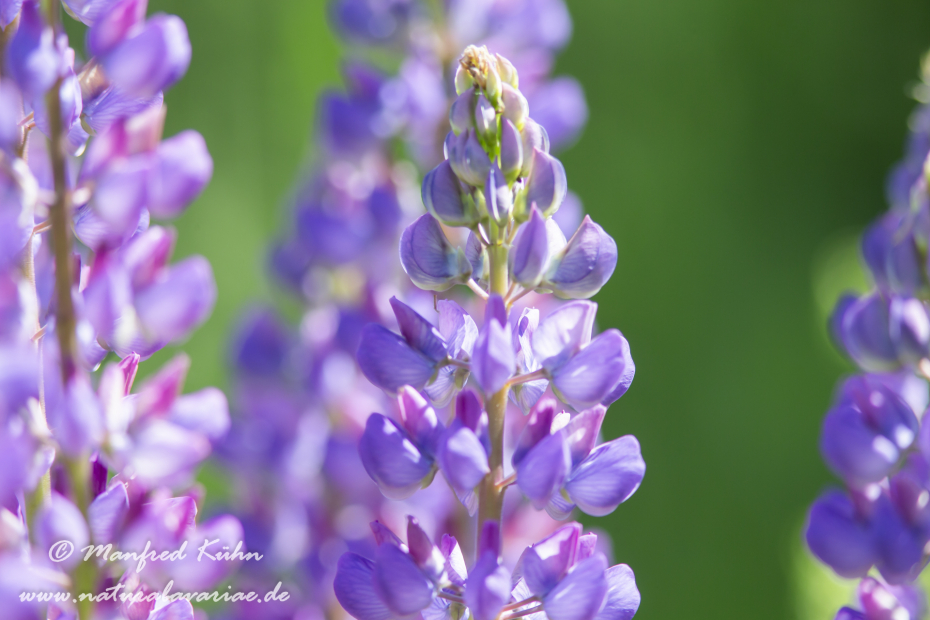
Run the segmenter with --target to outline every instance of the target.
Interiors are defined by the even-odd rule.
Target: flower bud
[[[475,92],[474,88],[469,88],[454,100],[450,109],[449,118],[450,124],[455,135],[459,135],[465,130],[474,126],[474,122],[473,109],[475,101]]]
[[[564,168],[559,160],[538,149],[533,149],[532,154],[532,173],[527,183],[526,194],[526,204],[531,206],[535,204],[546,217],[550,216],[558,210],[567,192],[567,180]]]
[[[496,105],[500,103],[502,92],[502,88],[503,84],[499,74],[494,66],[488,65],[487,74],[485,79],[486,81],[484,90],[489,100]]]
[[[500,153],[501,169],[509,183],[513,183],[520,175],[523,166],[524,154],[522,141],[522,137],[514,124],[508,118],[502,118],[501,123]]]
[[[515,89],[519,89],[518,75],[517,70],[509,60],[499,54],[495,54],[499,74],[504,83]]]
[[[546,221],[534,206],[531,211],[530,220],[518,230],[510,255],[510,267],[513,279],[527,289],[535,288],[541,281],[549,266],[550,256],[550,248]]]
[[[484,188],[485,199],[489,216],[495,221],[502,225],[505,225],[513,209],[513,193],[506,181],[503,174],[496,164],[492,164],[487,176]]]
[[[424,177],[422,189],[422,199],[429,212],[440,221],[451,226],[471,226],[479,219],[477,211],[470,199],[464,198],[461,184],[453,169],[450,160],[441,163]],[[450,132],[452,140],[458,139]]]
[[[475,106],[475,125],[477,133],[480,137],[486,141],[490,140],[497,132],[497,120],[496,111],[483,94],[479,94]]]
[[[521,130],[523,153],[523,164],[520,176],[527,177],[532,173],[533,159],[532,154],[535,148],[545,153],[549,153],[549,139],[546,129],[528,117],[524,126]]]
[[[617,263],[617,250],[616,243],[601,227],[586,216],[582,223],[560,253],[554,257],[546,279],[546,286],[554,291],[560,297],[578,299],[588,298],[596,294],[612,275]]]
[[[503,116],[513,122],[515,126],[519,129],[523,128],[529,115],[529,107],[526,99],[521,92],[508,84],[503,85],[502,99],[504,107]]]
[[[456,284],[466,283],[472,275],[472,267],[463,251],[450,244],[437,220],[431,214],[424,214],[403,231],[400,243],[400,255],[403,268],[415,285],[424,290],[443,291]]]
[[[461,95],[474,86],[474,80],[469,71],[466,70],[463,66],[459,65],[457,68],[454,80],[455,82],[456,94]]]
[[[448,160],[459,179],[467,184],[477,187],[482,186],[491,166],[491,162],[486,152],[478,140],[473,130],[469,129],[448,142],[449,154]]]

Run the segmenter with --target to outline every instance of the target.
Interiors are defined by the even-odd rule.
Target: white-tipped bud
[[[519,83],[517,70],[509,60],[499,54],[495,54],[497,64],[497,68],[500,76],[503,81],[511,86],[515,89],[519,89]]]
[[[470,73],[463,66],[459,65],[456,71],[455,78],[455,87],[457,95],[460,95],[470,88],[474,85],[474,80]]]

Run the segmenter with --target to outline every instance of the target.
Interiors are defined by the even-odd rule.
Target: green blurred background
[[[633,566],[643,597],[639,619],[799,617],[793,569],[805,507],[831,479],[817,453],[819,425],[837,377],[848,368],[826,341],[823,309],[842,280],[854,279],[854,235],[884,208],[883,177],[901,153],[920,54],[930,45],[930,4],[923,0],[570,0],[575,26],[573,42],[560,58],[556,71],[575,76],[584,84],[592,114],[582,141],[562,156],[572,186],[594,218],[618,240],[619,269],[600,297],[599,324],[621,328],[630,341],[639,372],[632,389],[612,410],[604,432],[610,437],[631,432],[639,437],[649,469],[643,486],[630,502],[598,524],[613,534],[617,559]],[[214,182],[180,221],[178,254],[205,253],[214,267],[221,297],[211,320],[184,348],[194,360],[188,388],[226,384],[224,360],[228,330],[245,303],[271,298],[275,290],[264,274],[265,247],[279,223],[292,182],[307,157],[316,96],[321,88],[338,85],[339,44],[328,31],[322,0],[152,0],[151,9],[179,13],[187,22],[195,52],[189,74],[168,96],[168,135],[190,126],[203,132],[215,160]]]

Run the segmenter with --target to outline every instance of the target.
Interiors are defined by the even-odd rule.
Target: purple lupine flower
[[[877,560],[877,550],[868,521],[858,513],[854,504],[847,496],[838,491],[830,491],[819,498],[811,507],[805,532],[806,542],[813,553],[840,575],[848,578],[864,576]]]
[[[517,473],[517,484],[538,509],[546,508],[552,516],[564,518],[568,511],[559,503],[553,504],[553,500],[563,488],[567,497],[583,511],[594,516],[603,516],[610,513],[637,490],[645,474],[645,464],[641,456],[639,442],[632,436],[623,436],[596,447],[596,442],[606,409],[600,406],[581,412],[572,418],[566,411],[557,415],[554,401],[542,400],[534,408],[531,417],[520,438],[513,456],[513,464]]]
[[[534,206],[531,210],[528,222],[520,228],[514,241],[513,249],[511,253],[511,270],[514,280],[527,289],[535,288],[542,280],[549,267],[551,255],[549,227],[546,220]]]
[[[440,441],[437,458],[440,468],[453,488],[461,495],[473,490],[490,471],[488,463],[489,441],[487,434],[488,420],[478,397],[473,391],[465,390],[458,395],[455,405],[455,418],[446,430]]]
[[[175,218],[202,192],[212,176],[213,162],[202,136],[196,131],[188,130],[161,142],[156,149],[154,164],[149,173],[147,185],[147,207],[154,218]]]
[[[17,84],[27,100],[34,101],[42,96],[62,74],[65,64],[62,50],[58,47],[53,30],[44,23],[38,0],[24,0],[22,4],[19,27],[9,44],[6,54],[6,70]]]
[[[632,381],[635,369],[627,341],[618,330],[612,329],[602,333],[592,340],[591,335],[597,304],[579,301],[564,305],[544,319],[533,333],[532,342],[533,351],[550,379],[554,392],[565,402],[580,409],[600,404],[609,405],[625,393]]]
[[[547,217],[552,215],[561,205],[567,192],[567,181],[564,167],[558,159],[537,148],[533,148],[528,156],[526,150],[524,157],[531,159],[531,172],[527,184],[526,205],[531,206],[535,205]]]
[[[382,414],[374,413],[369,417],[359,445],[359,452],[364,468],[386,496],[393,499],[407,498],[426,482],[431,481],[434,470],[434,461],[444,427],[433,410],[422,396],[409,386],[405,386],[399,390],[398,402],[401,413],[401,425]]]
[[[86,46],[89,54],[98,58],[104,58],[125,39],[137,33],[142,27],[145,21],[148,0],[119,0],[115,2],[108,2],[109,6],[106,11],[98,15],[90,15],[88,10],[93,3],[87,3],[82,12],[90,24],[86,37]],[[99,2],[95,4],[101,5],[105,3]]]

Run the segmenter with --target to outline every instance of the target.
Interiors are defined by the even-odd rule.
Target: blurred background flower
[[[554,73],[573,75],[584,87],[591,117],[578,143],[558,155],[587,212],[617,240],[618,274],[597,296],[602,326],[619,325],[637,348],[638,380],[605,420],[605,436],[636,435],[646,450],[651,479],[625,509],[597,522],[612,535],[617,557],[635,567],[644,602],[639,618],[672,619],[711,609],[716,617],[823,617],[810,610],[835,591],[827,611],[854,600],[855,590],[820,574],[800,549],[800,527],[806,507],[832,477],[818,455],[819,428],[837,378],[853,368],[831,348],[824,326],[837,294],[861,278],[856,247],[858,233],[885,208],[885,175],[900,156],[920,54],[930,45],[930,7],[919,1],[814,0],[765,4],[731,1],[568,0],[574,26],[571,44],[560,54]],[[186,389],[227,386],[227,339],[243,303],[274,299],[297,316],[266,273],[267,246],[281,228],[296,173],[315,155],[306,150],[321,90],[341,85],[340,44],[330,32],[325,2],[223,0],[151,0],[150,11],[177,14],[186,22],[194,50],[188,76],[167,94],[166,136],[194,126],[204,135],[216,164],[213,180],[195,206],[178,219],[177,260],[196,252],[211,260],[219,292],[213,316],[183,348],[193,360]],[[149,373],[161,367],[176,351],[169,346],[146,365]],[[209,468],[200,478],[210,486],[207,498],[223,499]]]

